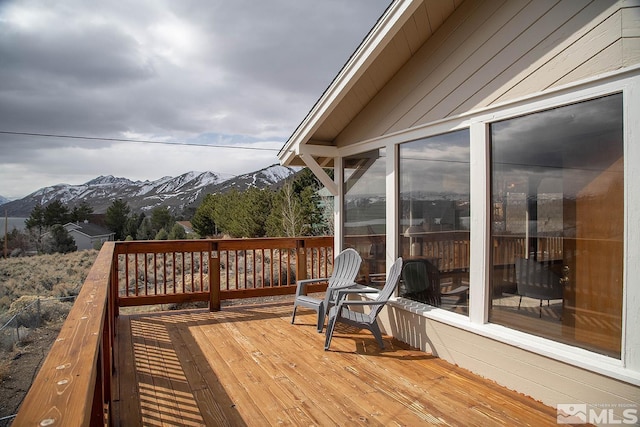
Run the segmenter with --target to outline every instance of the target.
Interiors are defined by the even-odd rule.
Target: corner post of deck
[[[210,311],[220,311],[220,255],[218,249],[218,242],[212,241],[210,247],[209,270],[209,288],[210,296],[209,307]]]
[[[307,254],[305,246],[305,242],[304,238],[296,241],[296,280],[303,280],[307,278]]]
[[[119,315],[119,303],[118,299],[119,295],[119,256],[114,242],[112,252],[111,272],[109,282],[110,290],[109,298],[110,310],[112,314],[111,320],[114,321]]]

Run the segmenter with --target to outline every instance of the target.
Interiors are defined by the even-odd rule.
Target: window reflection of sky
[[[544,168],[570,168],[575,167],[588,170],[604,170],[622,155],[622,147],[612,143],[621,139],[623,129],[621,112],[622,94],[616,94],[594,100],[553,109],[491,124],[492,151],[494,164],[500,164],[503,168],[517,173],[525,167],[538,166]]]
[[[470,153],[469,129],[461,130],[405,143],[400,146],[400,188],[401,198],[408,198],[410,193],[415,197],[419,195],[438,195],[444,198],[459,198],[459,196],[468,196],[470,173],[469,169]]]
[[[492,161],[494,172],[494,193],[506,191],[525,176],[528,183],[540,183],[551,177],[561,178],[562,185],[553,190],[564,192],[564,197],[573,199],[586,183],[607,169],[609,173],[623,173],[621,168],[611,168],[623,155],[622,137],[623,127],[621,110],[622,106],[622,93],[544,111],[491,124]]]
[[[354,156],[349,157],[345,159],[345,169],[344,169],[346,188],[346,200],[365,196],[380,197],[384,197],[386,192],[385,187],[386,165],[385,149],[380,149]]]
[[[345,184],[344,210],[345,214],[345,235],[372,234],[384,234],[386,227],[386,157],[384,148],[345,158],[345,166],[344,170]]]

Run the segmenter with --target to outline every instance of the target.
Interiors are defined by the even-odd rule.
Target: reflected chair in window
[[[335,291],[342,289],[346,289],[357,285],[355,282],[362,260],[358,252],[352,248],[348,248],[344,250],[335,258],[333,270],[331,277],[298,280],[297,285],[291,322],[293,324],[295,320],[297,306],[301,306],[313,309],[318,313],[317,320],[317,329],[319,333],[323,331],[324,321],[326,314],[333,304],[336,296]],[[317,298],[307,295],[307,286],[312,283],[320,283],[328,281],[328,285],[324,299]]]
[[[362,329],[368,329],[373,334],[381,349],[384,349],[381,331],[377,323],[377,317],[380,312],[391,296],[399,282],[402,269],[402,258],[398,258],[392,266],[387,277],[384,287],[379,291],[371,289],[348,289],[337,291],[336,305],[329,310],[329,318],[327,326],[325,344],[325,350],[329,349],[336,323],[341,323]],[[375,300],[347,300],[348,295],[352,294],[371,293],[377,293]],[[368,314],[358,310],[352,310],[351,307],[363,307],[366,306],[370,307]]]
[[[517,292],[520,297],[518,309],[520,308],[523,296],[540,300],[540,307],[539,316],[541,319],[542,313],[542,306],[543,300],[547,300],[548,304],[552,300],[563,299],[563,288],[561,278],[558,274],[549,269],[549,265],[532,259],[516,258],[515,263],[515,269],[517,284]]]
[[[439,280],[437,280],[437,270],[428,260],[408,260],[404,265],[402,272],[402,281],[400,287],[400,296],[416,301],[436,306],[441,306],[441,298],[439,286]],[[431,266],[431,272],[428,270]]]

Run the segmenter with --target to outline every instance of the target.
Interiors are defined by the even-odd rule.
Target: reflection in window
[[[400,223],[399,250],[405,261],[400,289],[400,296],[468,315],[469,263],[470,248],[469,241],[470,192],[470,138],[468,129],[457,131],[401,144],[399,148],[400,193],[399,216]]]
[[[386,270],[386,185],[385,181],[386,171],[386,161],[384,148],[344,158],[344,247],[353,247],[359,252],[363,259],[361,270],[363,283],[376,284],[383,281]]]
[[[622,94],[618,94],[491,124],[492,208],[492,304],[489,321],[619,358],[621,347],[623,242],[623,149]]]

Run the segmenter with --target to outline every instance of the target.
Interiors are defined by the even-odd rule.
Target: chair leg
[[[539,318],[541,318],[542,310],[543,300],[540,300],[539,313]]]
[[[291,324],[295,324],[294,323],[297,307],[298,306],[294,304],[293,312],[292,315]]]
[[[381,331],[377,323],[373,323],[372,325],[371,323],[370,331],[372,332],[378,343],[380,348],[382,349],[386,348],[384,346],[384,341],[383,343]]]
[[[317,329],[318,333],[321,333],[324,327],[324,322],[325,314],[324,316],[325,311],[323,302],[320,302],[320,304],[318,308],[317,323]]]
[[[518,310],[520,310],[521,303],[522,299],[522,296],[520,296],[518,307]]]
[[[336,321],[336,316],[330,316],[329,319],[326,332],[325,345],[324,350],[325,348],[325,351],[329,350]]]

